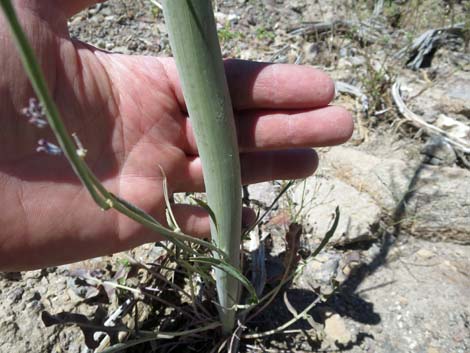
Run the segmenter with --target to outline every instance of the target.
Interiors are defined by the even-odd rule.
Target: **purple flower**
[[[22,109],[22,114],[28,118],[28,122],[39,128],[43,128],[48,125],[46,117],[43,106],[41,104],[38,100],[34,98],[30,98],[28,107]]]
[[[37,152],[44,152],[48,154],[57,156],[62,154],[62,151],[60,147],[56,145],[51,143],[44,139],[40,139],[38,142],[38,146],[36,149]]]

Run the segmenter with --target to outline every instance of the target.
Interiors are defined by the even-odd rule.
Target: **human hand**
[[[96,1],[87,0],[61,1],[16,0],[17,11],[41,63],[52,92],[68,131],[76,133],[88,151],[86,161],[107,189],[154,215],[157,220],[165,224],[161,166],[165,172],[170,192],[203,191],[202,171],[175,66],[171,58],[142,57],[107,53],[70,38],[67,29],[66,18]],[[0,16],[0,122],[0,196],[4,205],[0,214],[0,270],[17,270],[37,268],[65,263],[124,250],[160,238],[114,210],[101,213],[64,158],[35,152],[37,141],[42,138],[54,141],[51,130],[32,127],[20,112],[34,95],[20,62],[4,19]],[[334,84],[325,74],[312,68],[290,65],[274,65],[229,59],[225,65],[238,131],[243,182],[247,184],[268,180],[303,178],[313,173],[317,165],[317,157],[311,147],[334,145],[346,141],[352,133],[352,118],[343,108],[328,106],[334,95]],[[201,236],[209,233],[209,217],[201,208],[185,205],[175,205],[173,209],[178,222],[185,233]]]

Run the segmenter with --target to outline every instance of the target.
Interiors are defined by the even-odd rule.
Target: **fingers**
[[[232,99],[232,103],[235,110],[260,108],[275,109],[296,109],[324,107],[333,99],[335,90],[333,82],[330,77],[321,71],[308,66],[304,66],[284,64],[273,64],[239,60],[225,60],[226,75]],[[161,61],[166,70],[168,77],[171,82],[176,96],[182,108],[185,108],[183,95],[174,61],[168,58]]]
[[[319,147],[341,144],[349,139],[353,131],[353,121],[350,113],[343,108],[331,106],[310,111],[289,111],[285,110],[275,111],[271,110],[257,111],[246,111],[239,113],[236,119],[238,134],[239,147],[241,152],[276,150],[282,150],[292,148]],[[186,150],[187,155],[197,155],[197,149],[190,119],[187,119],[186,132],[187,143]]]
[[[243,184],[249,184],[281,179],[282,180],[301,179],[312,175],[317,168],[318,164],[318,157],[316,153],[313,149],[298,149],[296,150],[278,151],[258,152],[254,153],[242,154],[240,158],[242,173],[242,180]]]
[[[249,184],[279,179],[299,179],[307,177],[314,173],[318,165],[318,157],[315,151],[310,149],[294,149],[283,151],[275,151],[257,152],[242,154],[240,156],[242,179],[243,184]],[[204,190],[204,186],[201,161],[199,157],[193,157],[188,166],[187,177],[184,186],[184,190],[176,190],[183,191],[200,192]]]
[[[84,9],[97,3],[103,2],[106,0],[66,0],[68,1],[60,0],[55,0],[56,4],[56,6],[60,7],[67,17],[67,18],[70,17]]]
[[[342,108],[333,106],[323,108],[311,111],[292,112],[292,111],[269,112],[250,111],[243,113],[237,118],[239,144],[241,151],[270,150],[275,150],[292,148],[319,147],[341,144],[349,139],[353,131],[353,125],[352,118],[349,112]]]
[[[253,108],[273,108],[294,109],[322,107],[328,105],[334,97],[335,89],[332,79],[322,71],[311,67],[287,64],[274,64],[237,60],[227,60],[225,64],[227,78],[234,108],[239,110]]]
[[[176,204],[171,207],[178,224],[184,233],[198,237],[208,237],[210,234],[210,219],[208,213],[202,208],[197,206],[182,204]],[[246,228],[254,222],[256,218],[255,212],[251,209],[247,208],[243,208],[242,217],[242,228]]]

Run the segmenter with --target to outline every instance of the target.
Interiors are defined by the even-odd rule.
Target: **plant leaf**
[[[163,186],[164,198],[166,205],[166,212],[167,218],[169,225],[173,230],[177,232],[181,231],[181,229],[178,224],[172,210],[168,189],[168,184],[166,175],[162,166],[160,165],[159,165],[163,178]]]
[[[291,188],[295,181],[291,180],[287,183],[287,184],[280,192],[273,201],[270,205],[264,212],[261,216],[258,212],[257,217],[257,218],[253,225],[250,226],[244,233],[244,235],[249,233],[257,226],[261,223],[261,222],[266,216],[274,207],[282,196]]]
[[[340,213],[338,205],[335,210],[335,214],[333,223],[329,230],[327,232],[319,245],[312,254],[311,257],[314,257],[320,253],[327,244],[334,234],[337,228],[339,221],[340,217]]]
[[[217,222],[215,214],[208,204],[204,201],[203,200],[192,197],[191,197],[198,205],[208,212],[208,213],[216,228],[217,230]]]
[[[233,277],[237,279],[247,290],[251,296],[252,302],[258,302],[258,298],[255,289],[252,284],[238,269],[226,262],[222,260],[215,258],[199,257],[195,257],[190,259],[192,261],[198,263],[208,264],[212,266],[222,270]]]

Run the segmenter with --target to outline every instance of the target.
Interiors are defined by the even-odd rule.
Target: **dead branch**
[[[328,32],[351,32],[357,38],[366,44],[373,44],[382,37],[385,33],[384,21],[379,19],[379,17],[371,17],[368,21],[350,20],[337,20],[326,22],[320,22],[306,23],[303,25],[290,31],[289,34],[296,35],[320,34]]]
[[[410,47],[405,47],[397,53],[397,57],[400,58],[407,55],[408,57],[406,66],[414,70],[417,70],[429,63],[437,49],[450,42],[454,41],[459,37],[464,37],[464,23],[460,23],[453,26],[446,27],[428,30],[414,40]]]
[[[361,108],[363,112],[367,113],[369,108],[369,102],[368,97],[364,94],[360,88],[344,82],[340,81],[336,81],[335,83],[336,91],[343,94],[347,94],[356,98],[361,101]]]
[[[400,84],[398,80],[392,87],[392,98],[399,111],[403,116],[407,120],[417,127],[422,129],[429,134],[436,134],[440,135],[443,139],[449,143],[456,149],[466,153],[470,153],[470,141],[466,139],[456,136],[438,127],[428,123],[421,117],[414,113],[408,108],[404,102],[400,92]]]

